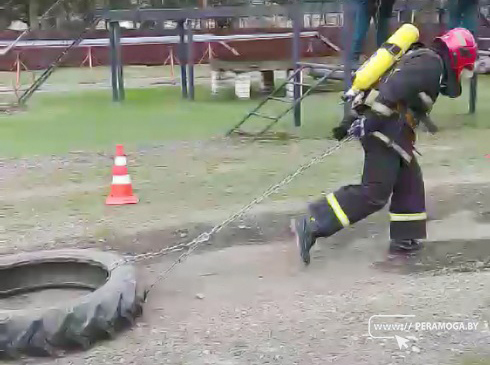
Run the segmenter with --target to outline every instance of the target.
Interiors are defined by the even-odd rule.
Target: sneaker
[[[310,249],[314,244],[316,240],[310,227],[308,223],[308,219],[304,217],[291,221],[291,228],[296,237],[297,245],[299,249],[301,258],[305,265],[308,265],[310,262]]]

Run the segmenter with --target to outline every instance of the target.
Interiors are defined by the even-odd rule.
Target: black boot
[[[310,221],[307,217],[303,217],[296,219],[291,220],[291,228],[296,237],[296,242],[299,249],[301,258],[305,265],[308,265],[310,262],[310,251],[312,247],[316,241],[316,237],[311,226]]]
[[[404,239],[402,240],[399,239],[395,240],[391,240],[388,252],[385,260],[373,263],[376,268],[389,271],[398,270],[401,268],[406,268],[418,263],[420,259],[419,254],[423,247],[422,242],[416,239]]]
[[[330,205],[329,204],[326,197],[316,200],[308,205],[309,214],[292,221],[291,229],[296,236],[297,245],[300,251],[301,258],[307,266],[310,262],[310,250],[318,238],[323,237],[328,237],[332,235],[343,228]]]
[[[423,243],[419,240],[415,239],[404,239],[402,240],[391,240],[389,248],[389,252],[390,256],[400,256],[411,257],[417,255],[421,251],[423,247]]]

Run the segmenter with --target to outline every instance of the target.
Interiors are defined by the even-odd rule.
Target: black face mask
[[[436,39],[430,47],[440,56],[444,66],[444,72],[443,77],[441,81],[441,94],[442,94],[451,98],[456,98],[460,96],[462,92],[462,88],[456,74],[451,66],[451,61],[449,56],[449,52],[445,44],[437,40]]]

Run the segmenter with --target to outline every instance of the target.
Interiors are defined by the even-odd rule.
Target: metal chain
[[[353,139],[353,137],[349,136],[332,147],[326,150],[321,154],[313,158],[308,162],[302,165],[295,171],[287,176],[281,181],[268,188],[264,193],[236,212],[219,224],[215,226],[209,231],[203,233],[193,240],[189,242],[165,248],[157,252],[141,254],[126,258],[118,265],[129,262],[137,262],[143,260],[151,259],[184,249],[188,250],[181,254],[167,269],[157,276],[153,283],[149,286],[145,292],[145,299],[155,285],[166,277],[173,269],[176,265],[182,262],[201,244],[210,240],[211,236],[218,232],[230,223],[241,216],[248,211],[254,206],[258,204],[281,188],[289,183],[295,178],[313,165],[318,163],[341,147],[345,143]]]

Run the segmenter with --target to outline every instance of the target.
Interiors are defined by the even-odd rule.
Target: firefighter
[[[292,226],[303,263],[310,264],[310,250],[318,238],[328,237],[382,209],[391,197],[389,209],[390,221],[390,243],[388,253],[388,258],[414,256],[422,247],[422,240],[426,238],[426,220],[424,184],[420,167],[414,155],[415,129],[419,122],[426,119],[440,93],[453,99],[461,95],[461,78],[471,77],[477,56],[477,44],[472,34],[464,28],[456,28],[434,39],[429,48],[415,41],[411,47],[387,73],[377,82],[377,88],[361,101],[354,101],[353,110],[333,131],[334,138],[340,141],[349,136],[359,139],[365,155],[361,184],[344,186],[308,205],[308,214],[292,221]]]

